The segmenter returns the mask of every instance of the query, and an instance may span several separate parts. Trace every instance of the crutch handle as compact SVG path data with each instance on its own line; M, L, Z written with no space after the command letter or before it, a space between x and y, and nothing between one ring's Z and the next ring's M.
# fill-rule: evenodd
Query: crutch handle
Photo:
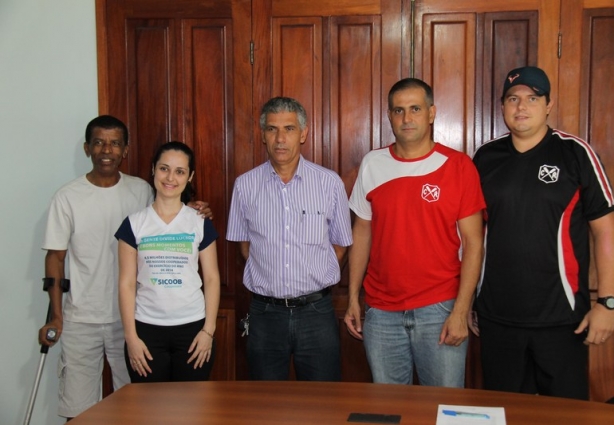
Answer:
M51 328L47 331L46 339L54 341L57 334L57 329ZM52 309L51 302L49 302L45 324L49 323L51 320L51 315ZM49 349L49 345L41 344L40 353L45 354L47 354Z

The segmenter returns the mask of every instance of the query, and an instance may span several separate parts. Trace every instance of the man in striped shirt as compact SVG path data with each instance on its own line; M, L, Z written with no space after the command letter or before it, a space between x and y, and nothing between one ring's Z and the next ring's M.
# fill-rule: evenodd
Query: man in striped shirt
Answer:
M341 377L339 332L329 288L340 280L340 263L352 241L350 218L347 195L340 177L334 172L304 159L299 152L308 135L307 118L304 108L293 98L277 97L268 101L262 108L260 119L261 134L269 156L268 161L237 178L234 186L226 240L240 242L241 253L246 260L243 283L252 294L249 315L247 354L250 378L257 380L284 380L288 378L290 363L292 358L297 380L339 381Z
M484 385L488 389L584 399L588 398L588 345L602 345L614 332L614 200L611 187L600 160L587 142L546 125L553 103L550 96L550 83L544 71L535 67L522 67L509 72L504 84L502 99L503 118L511 132L483 145L474 156L487 206L486 253L482 279L474 306L480 322L471 324L472 330L480 335ZM591 308L589 292L589 233L593 235L598 292L598 302Z

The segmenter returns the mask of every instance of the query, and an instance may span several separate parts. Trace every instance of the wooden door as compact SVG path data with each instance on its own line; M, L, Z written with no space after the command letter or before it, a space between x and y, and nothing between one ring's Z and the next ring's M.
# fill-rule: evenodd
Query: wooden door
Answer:
M453 2L442 0L417 0L415 18L415 75L432 84L437 108L437 117L433 127L435 140L472 155L481 143L507 131L499 112L502 87L505 76L510 69L526 65L539 66L547 72L554 87L558 82L557 45L559 2L550 0L526 0L511 2L500 0L457 0Z
M363 155L371 149L392 142L389 127L381 127L387 89L401 77L403 17L400 0L383 0L287 2L279 0L228 0L216 2L195 1L97 0L100 83L100 111L112 113L127 122L132 138L131 153L124 165L127 172L148 179L152 152L167 140L181 140L194 148L198 159L196 183L198 198L211 202L216 217L214 222L221 237L218 243L222 276L222 307L218 321L218 354L213 374L216 379L245 379L247 375L243 343L233 324L247 312L249 295L242 285L242 261L235 244L225 243L226 222L234 178L266 160L257 122L261 105L272 96L283 95L295 97L303 103L309 114L310 137L303 151L306 158L336 171L344 177L349 191ZM347 270L343 282L334 292L345 356L353 360L344 363L343 380L371 380L361 343L349 337L342 322L347 300Z
M590 143L600 156L611 182L614 182L614 128L612 124L611 113L614 109L614 100L611 95L612 79L614 72L614 0L577 0L563 2L561 18L561 39L560 82L558 90L559 118L560 128L570 133L578 135ZM610 338L606 344L598 347L590 347L589 362L589 382L591 400L604 401L614 397L614 339ZM594 273L591 275L591 297L593 301L597 298L597 281Z
M558 73L556 56L558 27L559 2L547 0L525 0L512 3L500 0L459 0L452 2L441 0L417 0L415 11L415 75L433 86L437 115L434 125L434 139L457 150L465 152L471 156L483 142L508 131L500 113L500 101L504 78L509 70L519 66L530 65L540 66L548 73L555 87ZM482 388L479 339L470 334L465 386L472 388Z
M197 165L194 181L198 199L209 201L214 213L214 224L220 236L217 245L222 284L222 298L216 330L218 351L211 379L235 379L235 319L234 300L237 269L234 248L225 242L226 224L234 175L234 162L253 155L250 150L235 151L234 145L251 146L251 68L249 64L250 20L250 2L243 0L205 2L190 0L159 2L143 0L97 0L97 6L100 96L100 112L115 115L126 122L130 131L130 154L123 165L124 171L148 180L151 172L151 158L158 146L170 140L179 140L192 147L196 155Z
M494 0L459 0L452 2L441 0L417 0L415 18L415 74L433 85L438 112L434 127L435 139L471 155L482 143L507 131L499 111L503 79L509 70L519 66L535 65L544 69L550 77L555 105L549 117L549 125L580 136L590 142L601 156L610 177L614 177L614 132L607 115L614 105L609 89L614 69L614 0L524 0L513 2ZM603 401L614 396L614 339L604 346L590 349L589 376L592 400ZM479 340L472 337L468 361L467 386L480 388ZM592 299L596 298L596 280L591 279Z
M307 110L310 131L301 152L305 158L335 171L343 178L349 195L362 158L369 150L392 143L393 139L386 117L386 103L387 91L401 76L404 22L401 0L319 0L311 1L253 0L254 56L253 116L258 117L260 108L270 97L283 95L298 99ZM334 288L333 297L338 319L342 349L342 379L346 381L370 381L371 377L362 343L351 337L346 330L343 319L347 305L347 268L345 266L341 283ZM254 166L267 160L262 143L254 148ZM248 298L246 293L236 308L247 312ZM260 131L254 118L254 135ZM239 376L247 376L244 370L239 372Z
M235 245L224 241L233 178L267 159L260 139L257 121L261 105L273 95L294 96L305 105L309 116L310 136L302 152L306 158L339 172L350 191L362 156L371 149L387 145L394 140L385 114L387 90L400 78L414 75L432 84L438 109L434 139L471 155L482 142L506 131L499 110L503 77L509 69L527 64L543 67L559 93L549 124L586 138L597 147L609 171L614 172L613 133L608 121L601 118L611 110L608 75L612 75L612 0L519 0L512 3L499 0L295 0L245 0L199 1L97 0L100 111L115 114L129 124L132 148L123 170L148 179L150 154L161 143L172 139L183 140L195 149L202 169L197 170L198 198L211 201L216 217L214 222L221 236L218 245L223 282L222 308L218 322L218 358L213 372L216 379L247 378L243 343L235 329L235 323L247 310L249 295L241 283L243 263ZM369 381L370 377L361 343L349 337L342 322L347 300L347 268L333 293L342 337L343 380ZM614 391L612 378L613 340L607 349L591 350L591 391L594 399L602 399ZM468 387L481 387L478 347L473 341L468 364Z

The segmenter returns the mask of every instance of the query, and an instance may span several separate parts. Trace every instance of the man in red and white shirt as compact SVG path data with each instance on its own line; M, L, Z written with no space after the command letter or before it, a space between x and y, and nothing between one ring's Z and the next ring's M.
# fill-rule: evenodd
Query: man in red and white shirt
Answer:
M483 250L482 213L485 206L476 169L469 156L432 141L431 128L436 114L431 87L419 79L407 78L396 83L390 90L388 115L395 137L395 144L370 152L363 159L350 200L350 207L356 215L353 230L354 243L350 250L349 259L350 272L349 303L345 318L349 332L358 339L363 339L374 382L412 384L414 364L421 385L463 387L468 330L467 319L480 271ZM364 285L366 308L364 326L361 326L359 292Z

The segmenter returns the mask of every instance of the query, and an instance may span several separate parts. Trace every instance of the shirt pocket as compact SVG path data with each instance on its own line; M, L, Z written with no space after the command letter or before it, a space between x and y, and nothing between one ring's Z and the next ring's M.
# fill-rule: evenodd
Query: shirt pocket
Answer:
M319 212L313 213L303 212L301 223L302 242L306 244L323 244L326 236L327 227L326 224L326 214Z

